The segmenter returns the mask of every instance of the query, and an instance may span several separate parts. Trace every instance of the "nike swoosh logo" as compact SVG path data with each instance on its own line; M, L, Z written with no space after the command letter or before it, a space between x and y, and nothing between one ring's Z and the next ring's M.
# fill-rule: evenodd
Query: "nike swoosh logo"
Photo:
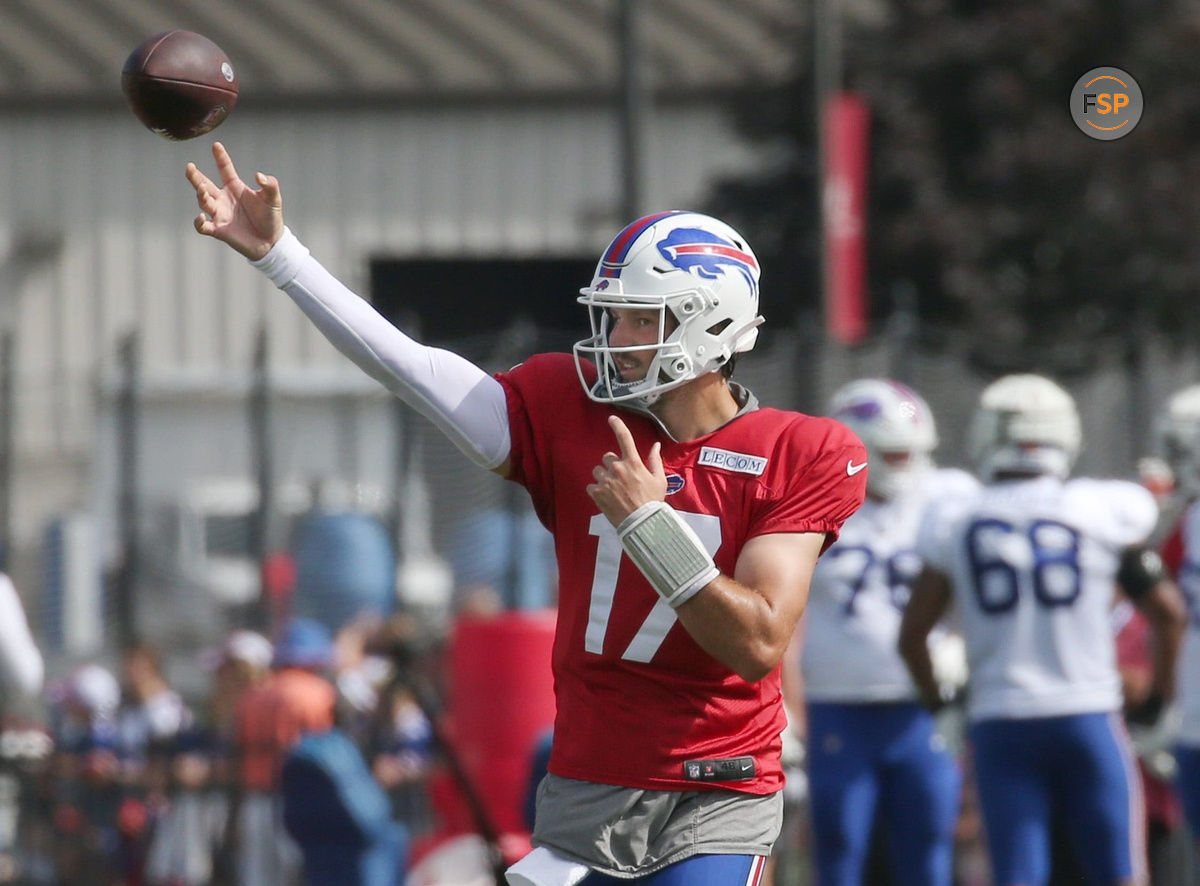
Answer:
M867 462L855 465L852 459L848 461L846 471L849 476L853 476L862 470L867 467Z
M741 770L746 771L752 769L754 765L752 761L751 763L745 763L741 765Z

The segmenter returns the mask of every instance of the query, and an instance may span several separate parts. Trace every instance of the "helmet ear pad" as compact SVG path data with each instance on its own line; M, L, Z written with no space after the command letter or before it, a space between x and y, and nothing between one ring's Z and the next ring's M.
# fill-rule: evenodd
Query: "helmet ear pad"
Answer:
M600 378L594 386L583 382L589 396L601 402L640 400L647 404L667 390L721 368L736 354L752 349L757 339L757 327L764 321L758 312L759 263L751 250L738 233L721 221L695 212L673 211L640 218L617 235L602 255L591 284L580 291L579 302L589 308L593 335L573 346L577 365L585 359L596 363ZM662 313L659 341L646 347L656 350L653 363L643 379L626 383L616 371L604 312L619 308L659 309Z
M757 340L758 328L763 319L757 315L757 298L754 307L755 314L750 317L737 317L721 309L721 298L708 287L699 287L696 293L668 300L667 307L675 322L666 337L667 344L677 344L678 348L674 358L659 367L667 378L687 380L721 368L737 354L752 349ZM734 327L739 320L743 325Z

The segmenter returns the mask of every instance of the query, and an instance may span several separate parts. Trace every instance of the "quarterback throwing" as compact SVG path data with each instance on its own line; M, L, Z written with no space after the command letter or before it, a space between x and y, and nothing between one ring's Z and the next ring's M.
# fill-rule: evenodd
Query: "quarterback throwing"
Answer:
M613 238L578 300L590 313L591 332L568 354L543 354L494 377L451 352L424 347L394 327L326 271L283 223L279 183L259 173L254 188L240 179L224 146L213 146L219 185L190 163L186 172L201 210L195 228L236 248L288 295L343 353L435 424L473 461L523 486L555 540L559 579L559 611L552 659L557 707L549 772L539 788L533 853L508 872L512 882L546 884L638 882L667 886L754 885L782 825L780 663L804 608L816 560L864 499L867 453L860 441L837 420L766 408L731 378L735 357L755 346L759 324L759 262L741 235L717 219L686 211L660 212L634 221Z

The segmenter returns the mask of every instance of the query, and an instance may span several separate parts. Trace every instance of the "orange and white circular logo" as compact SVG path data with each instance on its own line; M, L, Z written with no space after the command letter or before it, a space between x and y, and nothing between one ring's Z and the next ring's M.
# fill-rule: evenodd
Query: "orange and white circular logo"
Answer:
M1125 136L1135 128L1141 118L1143 110L1143 97L1139 85L1126 71L1112 67L1098 67L1087 72L1077 81L1071 93L1070 106L1072 117L1079 128L1093 138L1101 140L1114 140Z

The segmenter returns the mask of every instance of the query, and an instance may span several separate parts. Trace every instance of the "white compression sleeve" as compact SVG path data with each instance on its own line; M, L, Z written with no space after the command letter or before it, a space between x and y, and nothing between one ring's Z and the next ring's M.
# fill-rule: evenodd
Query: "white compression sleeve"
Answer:
M366 302L329 273L286 227L283 235L266 256L251 263L288 294L336 348L367 373L431 421L474 462L488 469L499 467L510 454L510 441L506 397L501 383L473 364L453 352L421 345L396 328Z

